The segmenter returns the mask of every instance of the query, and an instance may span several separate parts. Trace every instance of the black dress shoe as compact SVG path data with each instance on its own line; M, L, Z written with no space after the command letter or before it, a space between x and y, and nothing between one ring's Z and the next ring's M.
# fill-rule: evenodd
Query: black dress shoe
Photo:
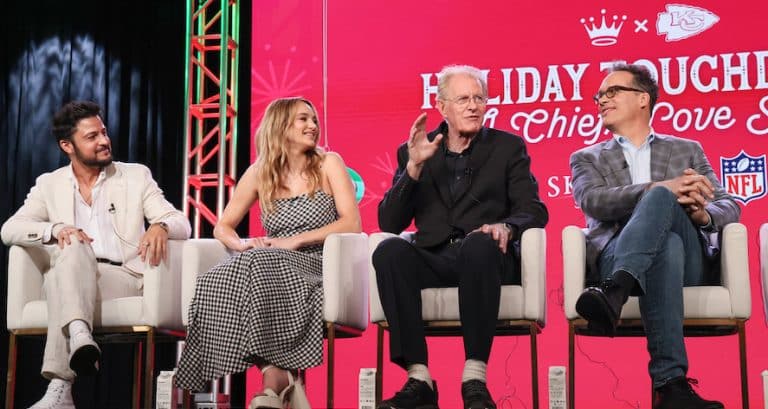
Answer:
M491 396L484 381L473 379L462 383L461 388L461 392L464 405L464 409L496 409L496 405Z
M438 409L438 395L436 382L434 380L431 388L426 382L413 378L408 378L406 382L400 391L396 392L392 398L384 400L377 405L377 409Z
M678 377L671 380L662 386L656 389L656 395L653 406L654 409L723 409L724 405L717 401L703 400L693 389L691 385L697 385L698 381L694 379L682 377Z
M588 325L590 330L601 335L614 336L623 305L629 297L629 291L617 285L610 280L606 280L600 287L589 287L585 289L579 297L576 304L576 309L579 315L588 321Z

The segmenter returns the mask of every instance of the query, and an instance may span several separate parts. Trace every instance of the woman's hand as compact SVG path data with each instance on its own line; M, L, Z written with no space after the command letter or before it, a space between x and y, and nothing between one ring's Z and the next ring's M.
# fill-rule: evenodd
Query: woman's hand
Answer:
M301 243L298 239L298 236L290 236L292 237L287 237L265 238L264 241L266 247L270 247L281 248L291 250L296 250L301 247Z
M258 237L254 238L245 239L241 241L241 246L238 250L242 252L246 251L253 248L260 248L269 247L265 242L268 237Z

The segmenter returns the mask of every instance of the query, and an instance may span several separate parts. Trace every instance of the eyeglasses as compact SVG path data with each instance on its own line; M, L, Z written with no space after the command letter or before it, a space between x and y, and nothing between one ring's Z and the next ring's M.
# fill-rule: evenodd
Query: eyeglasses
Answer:
M640 89L622 86L618 85L614 85L609 87L603 91L598 91L593 97L594 102L598 105L600 100L604 95L606 98L611 99L620 91L631 91L644 93L648 91Z
M461 96L451 99L446 99L446 100L454 103L459 107L464 107L468 105L470 101L474 102L476 105L483 106L487 104L488 98L484 96L472 95L474 96Z

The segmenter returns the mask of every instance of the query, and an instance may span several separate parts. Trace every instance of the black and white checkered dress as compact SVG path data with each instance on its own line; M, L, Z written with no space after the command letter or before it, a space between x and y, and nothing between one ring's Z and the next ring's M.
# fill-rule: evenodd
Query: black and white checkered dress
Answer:
M186 389L203 390L206 381L244 370L257 363L270 363L282 368L308 368L322 363L323 340L322 317L323 300L322 277L322 244L302 248L297 251L274 248L252 249L237 255L198 276L194 297L190 305L188 333L176 380L178 386ZM285 237L316 229L335 221L337 214L333 197L319 190L312 198L307 194L275 201L275 210L261 219L269 237Z

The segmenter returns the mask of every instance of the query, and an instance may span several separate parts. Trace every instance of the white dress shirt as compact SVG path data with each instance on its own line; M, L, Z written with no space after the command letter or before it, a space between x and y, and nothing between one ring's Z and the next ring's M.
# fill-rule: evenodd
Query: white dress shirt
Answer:
M94 240L91 245L97 258L102 258L122 263L123 259L120 249L120 244L117 237L110 212L114 212L113 206L108 201L104 188L104 182L106 178L106 172L102 170L99 175L91 191L91 205L89 206L80 193L77 179L72 175L75 192L75 226L83 231Z

